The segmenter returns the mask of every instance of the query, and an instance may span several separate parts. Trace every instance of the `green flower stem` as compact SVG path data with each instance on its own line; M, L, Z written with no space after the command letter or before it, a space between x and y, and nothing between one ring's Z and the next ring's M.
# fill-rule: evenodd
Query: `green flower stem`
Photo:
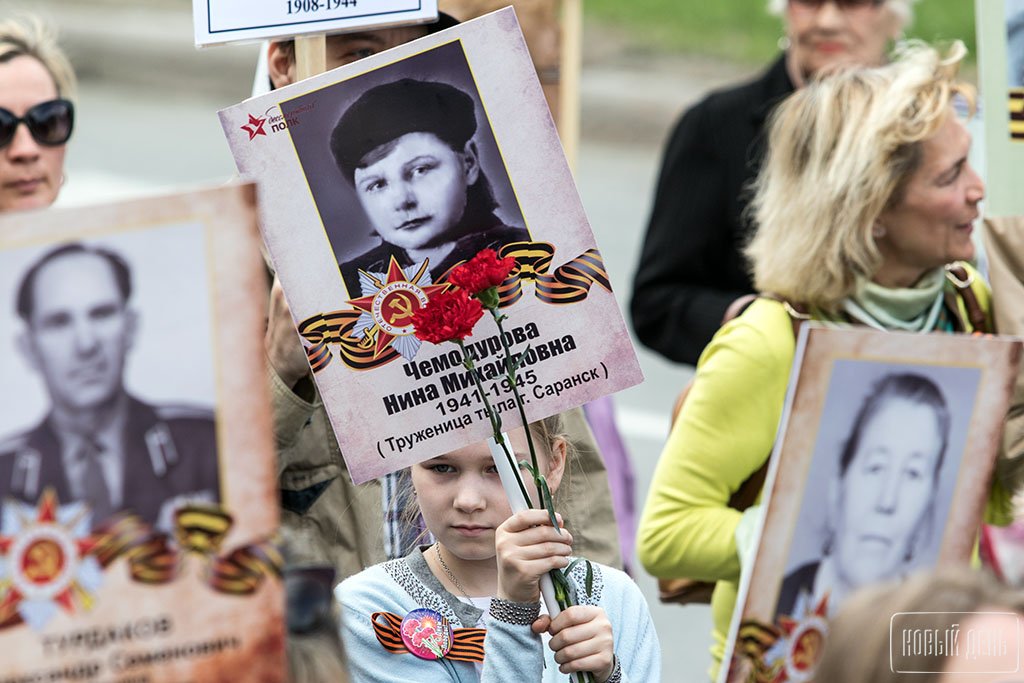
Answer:
M517 378L517 370L512 361L511 349L506 340L502 323L505 317L498 309L497 305L489 306L490 301L480 298L491 314L498 328L499 336L505 355L506 376L510 384L527 439L538 497L542 506L545 498L538 475L540 471L535 446L525 413L523 398L518 389ZM556 600L563 611L574 604L566 588L565 576L557 569L549 572L555 586ZM597 683L593 674L588 672L577 672L572 678L581 683ZM508 450L502 437L496 433L495 437L508 455ZM531 501L524 491L528 505ZM474 378L479 386L479 381L474 372Z
M526 433L529 450L531 458L531 463L535 472L540 472L535 447L525 413L524 401L518 389L517 378L517 371L512 362L512 353L504 334L503 321L505 316L499 312L497 306L488 309L494 319L499 331L499 336L505 355L506 376L511 386L523 426ZM539 482L535 480L537 488L538 500L543 502L543 494Z
M502 422L499 414L490 404L481 381L475 370L475 363L467 351L464 344L460 339L455 341L462 353L464 365L469 371L489 416L495 441L500 444L513 469L517 470L519 466L502 434ZM520 478L516 478L527 505L531 503L530 498Z

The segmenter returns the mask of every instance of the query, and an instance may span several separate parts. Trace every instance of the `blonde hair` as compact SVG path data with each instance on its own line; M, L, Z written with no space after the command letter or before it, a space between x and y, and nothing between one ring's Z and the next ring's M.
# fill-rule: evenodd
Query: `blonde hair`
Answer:
M0 21L0 63L5 63L19 56L32 57L42 64L53 80L60 97L72 98L77 84L73 69L65 54L58 46L55 30L34 15L25 15Z
M888 0L884 3L886 7L898 20L901 28L909 26L913 19L913 5L920 0ZM780 16L784 14L787 4L791 0L768 0L768 11L772 14Z
M1001 585L989 573L964 567L940 569L933 574L921 574L905 580L871 587L857 593L844 603L838 614L830 623L824 653L813 680L820 683L898 683L907 679L907 674L893 673L890 656L891 641L890 626L891 617L898 613L916 613L913 624L924 631L945 630L952 626L950 613L998 609L1024 613L1024 592ZM942 670L935 656L920 654L900 658L900 670L929 671ZM913 676L920 683L930 683L939 679L939 674Z
M949 116L954 95L963 95L973 107L973 89L955 80L959 63L967 50L957 40L944 58L938 51L918 41L899 45L894 62L878 68L844 68L795 92L775 110L770 121L767 156L754 185L755 194L749 209L757 229L746 249L756 289L831 311L855 289L858 278L871 279L882 262L871 229L883 209L899 200L906 183L921 163L921 143L934 135Z
M569 475L569 462L574 451L574 445L565 433L562 414L556 414L532 423L528 426L539 454L547 453L549 456L560 443L564 443L566 464L563 482ZM417 499L413 491L411 468L407 468L398 472L396 500L399 512L399 523L404 526L421 529L412 545L419 545L430 533L423 523ZM552 492L553 501L557 510L560 505L559 491L568 490L568 486L562 486L557 490ZM524 471L524 478L530 491L534 489L529 474ZM406 554L414 548L402 549L401 554Z

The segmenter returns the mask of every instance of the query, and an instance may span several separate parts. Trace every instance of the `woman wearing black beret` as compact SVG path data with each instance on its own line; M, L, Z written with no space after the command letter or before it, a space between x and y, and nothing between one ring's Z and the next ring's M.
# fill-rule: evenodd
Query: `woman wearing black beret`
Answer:
M339 266L350 295L363 294L358 271L385 273L392 255L403 268L427 261L432 281L437 283L454 266L485 248L497 249L506 244L530 239L526 229L505 225L494 213L497 206L490 184L480 166L479 153L473 137L477 128L473 98L450 84L406 78L369 89L345 111L331 135L331 150L343 175L353 185L360 202L382 243Z

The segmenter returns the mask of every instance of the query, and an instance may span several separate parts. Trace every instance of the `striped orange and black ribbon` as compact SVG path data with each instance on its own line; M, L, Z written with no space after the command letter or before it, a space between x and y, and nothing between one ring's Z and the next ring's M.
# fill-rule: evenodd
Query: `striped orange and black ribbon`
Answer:
M267 576L281 577L284 560L276 546L268 542L250 545L237 549L225 556L213 558L209 571L208 584L219 592L241 595L248 595L255 592Z
M518 242L505 245L498 252L502 258L510 256L516 258L516 268L498 289L501 307L510 306L523 297L523 282L534 282L536 297L548 304L560 305L576 303L586 299L594 283L611 292L611 282L598 249L590 249L549 273L556 247L547 242ZM315 314L298 324L298 333L311 344L306 349L307 357L314 374L326 368L332 360L330 346L336 346L342 362L353 370L368 370L385 365L399 358L400 354L391 346L378 356L373 332L359 338L353 333L361 312L353 309ZM446 280L447 273L439 279L439 284Z
M355 309L316 314L298 324L298 333L312 345L305 349L313 372L317 373L328 365L331 360L329 345L337 345L340 356L345 365L355 370L367 370L389 363L399 357L399 352L390 347L378 356L375 356L375 340L372 333L361 338L354 335L354 328L361 314Z
M486 630L478 628L459 628L453 630L453 641L451 650L445 655L446 659L468 662L482 662L484 658L484 642ZM403 654L409 652L401 637L401 631L402 617L390 612L376 612L371 615L371 620L377 639L385 649L394 654Z
M784 672L784 662L780 659L770 666L765 663L764 654L777 642L781 634L778 628L754 621L743 621L738 632L737 643L738 656L749 661L752 665L751 680L755 683L783 683L787 678Z
M511 305L523 297L522 282L531 281L535 283L535 295L546 303L557 305L577 303L587 298L591 286L596 283L607 291L611 292L611 283L598 249L590 249L549 273L555 250L552 244L544 242L519 242L506 245L499 250L499 257L512 257L516 259L516 268L498 290L502 308Z
M212 588L220 592L242 595L254 593L267 576L281 577L284 561L275 543L264 541L240 547L223 556L217 555L224 537L232 525L232 516L217 505L185 505L175 513L175 536L178 546L174 547L166 534L152 532L150 526L134 515L124 514L112 518L97 530L98 541L92 552L104 568L122 556L127 560L131 577L138 582L153 584L167 583L175 578L184 552L192 552L210 558L207 580Z
M1009 91L1010 132L1012 140L1024 140L1024 88L1011 88Z
M218 552L225 536L233 524L233 517L218 505L187 505L175 511L175 521L174 530L177 543L184 550L205 555L214 554Z
M170 582L176 576L179 563L179 555L170 544L166 534L154 533L145 522L133 515L122 514L111 519L96 531L100 538L93 552L103 568L120 557L125 557L128 562L130 575L135 581L151 584L160 584Z

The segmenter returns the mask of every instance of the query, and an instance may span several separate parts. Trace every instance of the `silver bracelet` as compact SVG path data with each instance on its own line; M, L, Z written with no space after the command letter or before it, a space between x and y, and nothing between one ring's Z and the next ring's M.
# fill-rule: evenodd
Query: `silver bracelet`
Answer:
M505 623L516 625L530 625L538 618L540 611L540 602L525 603L508 601L496 597L491 599L489 613L491 617Z

